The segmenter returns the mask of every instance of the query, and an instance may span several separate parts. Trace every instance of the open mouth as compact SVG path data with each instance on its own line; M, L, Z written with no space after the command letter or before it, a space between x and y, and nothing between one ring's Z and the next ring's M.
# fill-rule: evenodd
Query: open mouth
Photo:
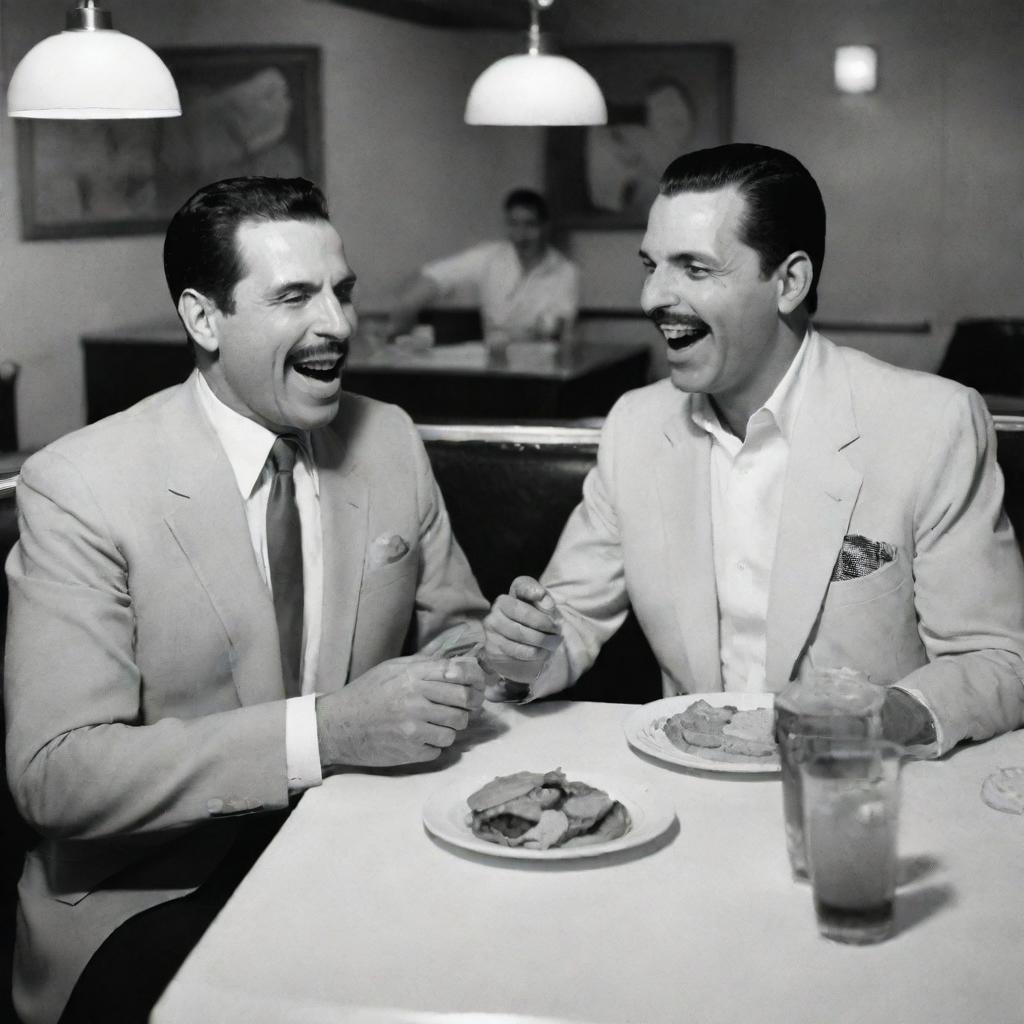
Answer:
M328 353L320 352L300 353L289 358L289 364L296 372L305 377L325 383L337 380L345 361L345 352L332 351Z
M669 347L674 351L679 351L691 347L709 334L710 328L704 321L683 323L662 321L658 325Z

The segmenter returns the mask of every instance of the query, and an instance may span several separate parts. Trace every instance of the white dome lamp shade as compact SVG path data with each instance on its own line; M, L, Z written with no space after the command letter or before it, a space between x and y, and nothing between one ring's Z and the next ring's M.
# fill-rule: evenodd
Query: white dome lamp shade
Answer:
M182 114L178 93L170 72L159 56L143 43L113 29L111 15L92 0L79 0L77 7L67 13L66 30L43 40L29 51L15 69L9 83L7 99L8 114L12 117L58 119L108 119L173 117Z
M607 110L604 98L596 81L583 67L566 57L542 52L539 25L539 7L549 7L554 0L529 0L531 16L528 53L502 57L482 72L471 87L465 110L465 123L476 125L523 126L558 126L607 124Z

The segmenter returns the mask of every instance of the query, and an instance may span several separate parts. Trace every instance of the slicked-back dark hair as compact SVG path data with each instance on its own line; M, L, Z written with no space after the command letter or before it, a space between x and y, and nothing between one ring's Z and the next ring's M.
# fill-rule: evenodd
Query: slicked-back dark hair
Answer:
M211 299L225 313L234 313L234 288L246 272L236 241L237 228L244 221L329 220L327 204L321 189L306 179L250 176L225 179L203 187L193 194L174 215L167 229L163 250L165 276L175 307L184 289L191 288Z
M740 240L759 254L761 273L768 276L791 252L804 251L810 256L813 272L811 287L804 302L811 315L817 310L817 290L825 253L826 211L818 185L804 166L792 155L764 145L735 143L687 153L673 161L664 172L658 189L662 195L669 197L688 192L708 192L731 186L737 187L745 199L746 211L740 230Z
M514 207L520 207L532 210L540 223L545 224L550 221L550 212L545 198L537 191L525 188L517 188L508 193L503 204L503 208L506 213Z

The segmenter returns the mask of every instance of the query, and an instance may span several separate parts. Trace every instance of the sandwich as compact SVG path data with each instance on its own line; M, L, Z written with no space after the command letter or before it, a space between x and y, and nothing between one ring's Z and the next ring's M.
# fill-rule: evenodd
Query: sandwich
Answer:
M671 742L685 750L685 744L708 748L721 747L723 740L723 730L738 710L730 705L718 708L701 699L690 705L684 712L670 717L664 725L664 730Z
M776 743L774 737L774 715L772 709L761 708L745 711L737 711L723 729L721 744L723 751L748 756L767 756L776 752Z
M563 772L558 769L545 773L521 772L496 778L469 796L470 828L480 838L499 845L537 849L592 844L618 838L628 830L630 822L625 807L601 790L582 782L567 780Z

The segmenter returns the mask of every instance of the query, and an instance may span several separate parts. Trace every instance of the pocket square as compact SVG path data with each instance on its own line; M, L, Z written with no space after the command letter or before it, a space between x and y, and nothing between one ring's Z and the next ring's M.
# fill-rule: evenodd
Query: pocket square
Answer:
M847 535L844 539L842 548L833 570L831 578L832 583L862 578L874 572L895 559L897 548L889 542L871 540L861 535Z
M372 570L397 561L409 551L409 546L403 537L397 534L384 533L373 540L368 550L367 557L367 567Z

